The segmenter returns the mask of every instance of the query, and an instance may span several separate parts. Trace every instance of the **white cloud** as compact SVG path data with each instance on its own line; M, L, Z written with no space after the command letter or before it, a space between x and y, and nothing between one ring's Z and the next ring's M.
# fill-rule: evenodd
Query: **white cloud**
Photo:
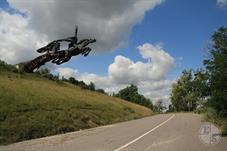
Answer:
M171 70L174 66L174 58L167 53L159 44L155 46L147 43L138 47L140 53L143 58L146 59L146 62L139 61L135 62L128 58L123 56L116 56L114 62L109 65L108 72L108 76L100 76L95 74L89 73L84 73L74 72L74 70L70 68L60 68L61 72L59 73L71 73L66 75L69 77L70 75L77 78L78 80L82 80L88 84L93 81L98 88L104 88L108 92L116 92L130 84L134 84L138 86L140 94L141 93L155 102L160 99L164 100L168 105L169 101L169 96L170 88L173 82L172 80L167 80L165 77L169 70Z
M171 85L173 84L174 80L170 80L162 79L164 80L156 81L151 81L143 82L138 85L139 91L143 94L148 98L150 98L153 102L154 103L161 99L167 106L170 102L170 98Z
M53 40L54 39L63 38L69 36L73 34L74 27L76 24L79 25L79 36L85 38L91 38L93 37L97 39L97 42L94 46L96 51L109 51L121 46L127 43L127 39L134 25L138 23L142 20L144 16L146 11L151 10L155 7L163 2L165 0L75 0L77 1L69 0L62 0L40 1L34 0L24 1L12 0L8 0L10 6L14 8L27 13L29 18L29 26L37 31L37 32L47 34L49 39Z
M122 84L138 84L138 82L143 81L160 80L164 78L167 73L174 65L174 58L173 58L167 53L166 53L160 45L156 45L156 46L146 43L138 47L139 51L143 58L147 60L145 63L140 61L134 63L133 61L128 58L121 56L116 56L115 59L114 63L112 63L109 67L109 75L111 80L117 83Z
M217 0L217 4L219 7L223 7L227 4L227 0Z
M67 79L70 77L75 77L77 73L77 70L71 68L63 67L65 68L60 67L55 69L59 74L59 77L63 77Z
M0 21L1 19L0 26L0 59L4 60L8 62L14 64L22 61L26 61L33 58L34 57L36 52L34 51L39 47L40 47L44 44L46 39L45 35L39 34L33 30L28 28L28 20L20 15L18 14L10 14L2 10L0 10Z

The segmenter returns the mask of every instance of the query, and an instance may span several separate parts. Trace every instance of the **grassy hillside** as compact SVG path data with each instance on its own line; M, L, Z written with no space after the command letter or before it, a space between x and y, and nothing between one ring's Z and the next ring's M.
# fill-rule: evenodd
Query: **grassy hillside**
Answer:
M151 115L153 113L150 109L125 101L95 92L93 92L76 87L67 83L57 83L53 81L30 74L19 74L8 72L0 72L0 144L6 144L29 139L73 131L117 122L129 120Z

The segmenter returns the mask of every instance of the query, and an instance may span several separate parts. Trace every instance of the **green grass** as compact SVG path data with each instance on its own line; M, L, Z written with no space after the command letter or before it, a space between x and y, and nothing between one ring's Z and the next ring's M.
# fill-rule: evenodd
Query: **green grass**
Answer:
M104 125L139 118L152 115L153 113L151 110L142 106L128 102L123 100L87 90L83 90L80 88L64 82L57 83L53 81L30 74L19 74L8 72L0 72L0 144L7 144L15 142L57 134Z

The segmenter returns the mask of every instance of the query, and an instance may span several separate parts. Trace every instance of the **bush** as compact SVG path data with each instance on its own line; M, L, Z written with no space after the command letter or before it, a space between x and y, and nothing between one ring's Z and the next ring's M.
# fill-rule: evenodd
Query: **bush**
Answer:
M206 110L208 110L204 107L200 107L196 109L193 111L193 112L197 114L201 114L206 113Z
M50 70L47 68L42 68L38 70L34 73L36 73L44 77L48 77L50 73Z
M221 129L222 135L227 135L227 118L221 117L220 117L218 113L215 109L211 108L207 108L204 114L204 116L205 120L206 120L213 123L219 127Z
M0 61L0 71L4 71L17 72L17 68L15 66L8 64L5 62L1 60Z
M103 94L107 94L106 93L103 89L97 89L96 91Z

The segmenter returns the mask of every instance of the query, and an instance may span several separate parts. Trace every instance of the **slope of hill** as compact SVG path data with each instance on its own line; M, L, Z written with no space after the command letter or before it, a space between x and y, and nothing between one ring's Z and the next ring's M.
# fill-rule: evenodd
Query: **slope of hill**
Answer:
M152 111L150 109L116 98L95 92L88 91L67 83L62 82L58 83L53 81L30 74L18 74L10 72L0 72L0 144L6 144L29 139L42 137L57 134L103 125L139 118L146 116L152 115Z

